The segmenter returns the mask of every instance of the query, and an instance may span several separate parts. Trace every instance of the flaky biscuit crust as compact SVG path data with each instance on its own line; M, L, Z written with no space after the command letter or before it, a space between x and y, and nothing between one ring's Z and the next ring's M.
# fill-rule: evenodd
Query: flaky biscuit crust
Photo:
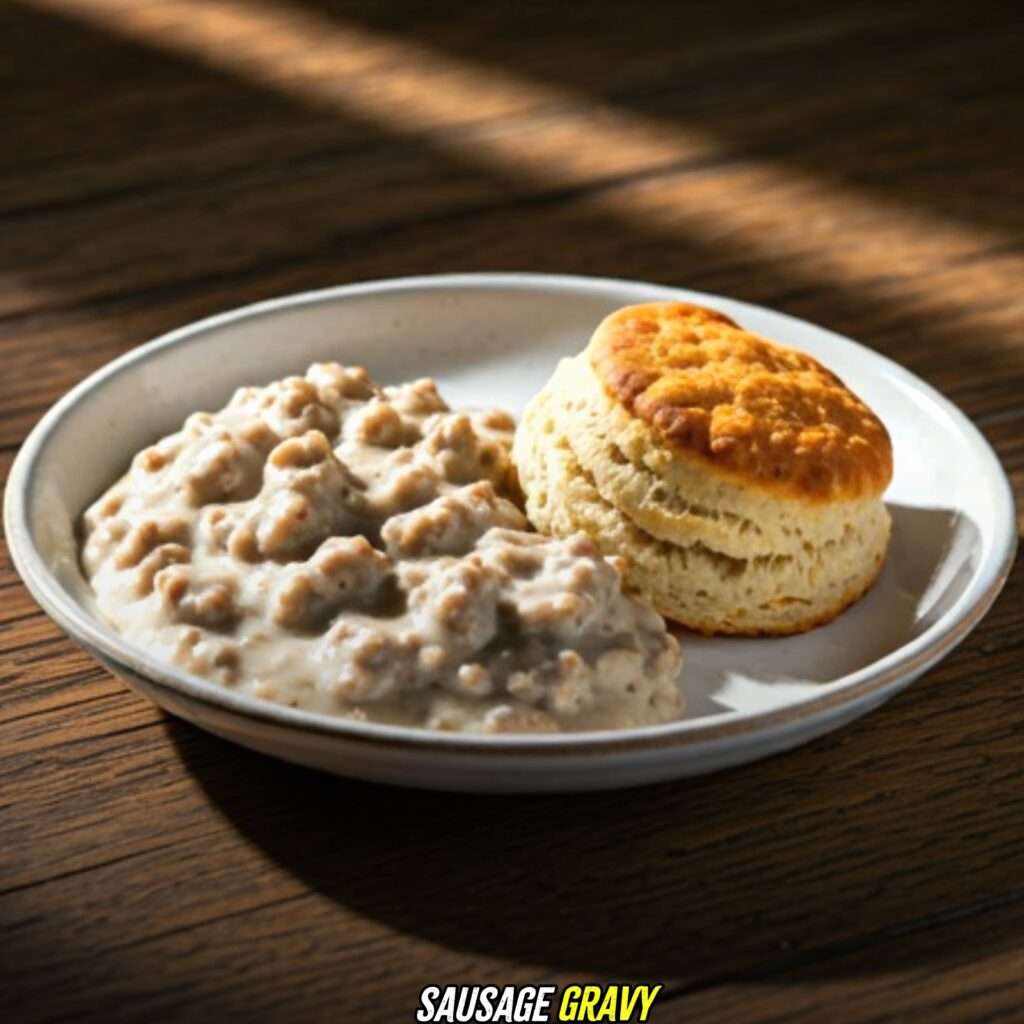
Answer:
M891 440L882 422L837 376L809 356L747 332L724 314L687 303L667 302L626 307L610 315L597 327L585 355L609 396L654 429L679 457L693 459L733 480L777 494L815 503L880 496L892 479L893 463Z

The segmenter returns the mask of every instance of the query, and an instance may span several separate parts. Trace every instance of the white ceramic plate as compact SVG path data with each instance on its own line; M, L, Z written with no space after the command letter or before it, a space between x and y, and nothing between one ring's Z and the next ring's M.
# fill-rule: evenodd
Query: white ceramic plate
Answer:
M954 406L908 371L848 339L791 317L726 298L626 281L526 274L478 274L404 279L349 286L262 303L193 324L134 350L93 375L62 399L35 428L15 461L6 491L5 524L14 563L37 600L62 627L132 686L171 712L243 745L341 774L424 787L489 791L598 789L699 774L761 758L824 734L871 710L915 679L962 640L995 599L1011 564L1016 542L1012 495L998 461L981 435ZM678 298L718 307L748 328L808 352L834 370L880 414L894 438L896 475L887 497L895 527L885 572L867 597L829 626L794 638L745 640L685 637L687 716L678 723L625 731L538 737L475 737L352 722L262 703L155 661L114 633L95 615L77 565L72 529L81 510L124 469L132 453L178 425L194 409L219 407L240 383L264 383L323 359L364 365L383 383L433 374L452 405L498 404L518 413L562 357L580 351L600 318L625 303Z

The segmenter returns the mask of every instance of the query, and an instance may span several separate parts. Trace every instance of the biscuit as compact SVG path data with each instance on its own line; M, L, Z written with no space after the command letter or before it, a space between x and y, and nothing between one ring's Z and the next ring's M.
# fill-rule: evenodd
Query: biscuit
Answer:
M752 635L800 632L834 617L869 588L883 565L891 524L880 495L891 475L892 449L881 421L835 377L810 358L746 333L722 315L683 304L659 304L622 310L602 323L584 354L563 362L529 407L515 438L514 455L531 520L538 529L558 535L584 530L607 553L626 557L628 583L668 617L700 631ZM644 338L654 353L643 353Z

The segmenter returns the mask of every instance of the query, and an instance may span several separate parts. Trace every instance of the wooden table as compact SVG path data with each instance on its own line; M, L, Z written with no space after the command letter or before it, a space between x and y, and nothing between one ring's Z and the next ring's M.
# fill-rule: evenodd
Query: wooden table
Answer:
M322 0L20 0L0 7L0 353L0 473L44 408L95 367L169 327L261 297L359 279L450 270L525 269L636 277L734 295L820 322L884 351L952 397L988 435L1019 489L1024 483L1024 87L1021 20L1011 4L918 4L684 5L345 3ZM699 781L579 798L484 799L396 790L328 778L249 754L167 718L135 697L66 639L29 598L0 554L0 996L7 1020L76 1019L388 1022L412 1020L423 984L662 980L656 1021L1024 1021L1024 573L1018 569L985 622L949 659L882 711L802 750Z

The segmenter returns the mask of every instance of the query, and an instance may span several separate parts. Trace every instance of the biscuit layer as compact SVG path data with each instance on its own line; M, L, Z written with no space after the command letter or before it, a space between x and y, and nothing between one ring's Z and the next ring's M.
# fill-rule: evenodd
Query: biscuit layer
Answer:
M745 331L723 314L686 303L673 302L627 307L608 316L595 332L584 355L610 399L654 431L661 442L678 458L687 458L737 484L812 503L849 501L880 496L892 478L892 449L888 433L879 419L838 377L809 356Z
M624 513L645 531L658 539L684 545L699 541L719 553L738 558L800 553L808 544L817 548L839 537L879 503L877 497L831 502L807 502L739 483L691 459L681 457L661 441L653 427L629 413L607 395L586 359L581 356L561 363L546 388L551 397L546 406L560 434L568 439L579 462L592 479L603 499Z

